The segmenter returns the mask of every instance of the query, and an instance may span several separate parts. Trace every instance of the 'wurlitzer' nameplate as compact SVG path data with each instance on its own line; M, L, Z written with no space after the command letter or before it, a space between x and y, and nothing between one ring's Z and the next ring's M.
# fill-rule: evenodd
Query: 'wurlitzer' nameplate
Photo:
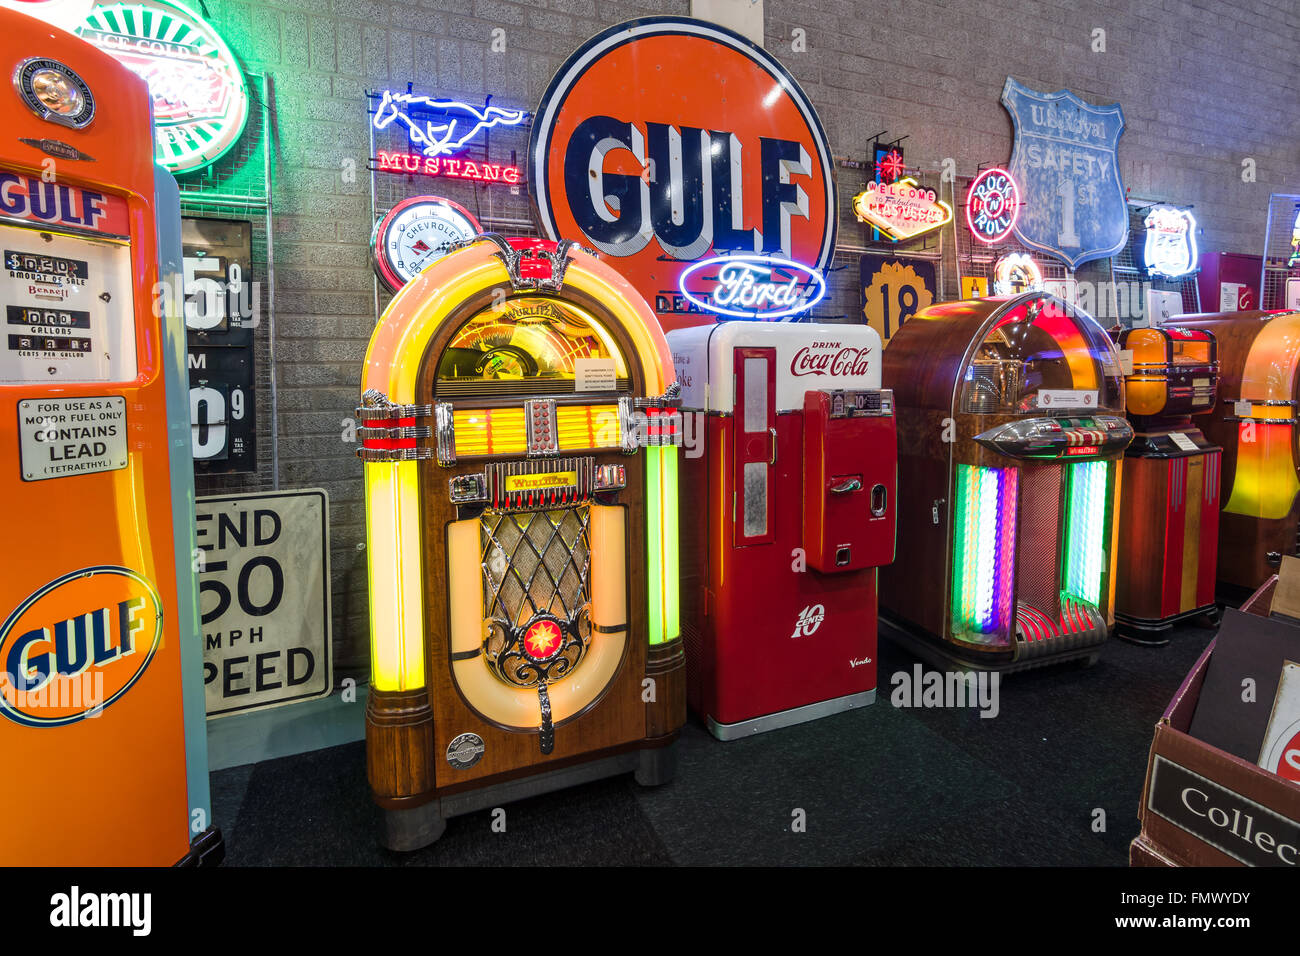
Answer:
M514 493L575 487L577 483L577 473L570 471L514 475L506 477L505 490L509 493Z
M0 383L65 383L125 381L136 377L135 332L129 244L76 237L5 224L0 231Z
M18 405L22 478L28 482L122 469L127 466L126 401L121 395L67 399L34 399L21 401Z

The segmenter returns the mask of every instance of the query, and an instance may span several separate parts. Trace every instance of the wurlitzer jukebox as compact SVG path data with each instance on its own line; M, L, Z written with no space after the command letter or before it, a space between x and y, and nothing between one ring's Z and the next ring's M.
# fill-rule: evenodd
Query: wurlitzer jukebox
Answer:
M179 193L171 176L154 170L149 96L143 80L82 40L24 15L0 8L0 72L13 80L0 93L0 194L0 500L5 501L6 545L0 561L0 747L6 774L0 789L0 865L159 865L216 861L221 855L220 834L211 828L196 582L190 571L195 537L183 326L178 295L157 297L156 284L181 268Z
M1166 327L1122 330L1118 339L1119 348L1131 357L1131 373L1125 376L1127 412L1137 435L1125 452L1118 537L1115 613L1118 634L1132 641L1153 644L1165 643L1172 623L1199 615L1217 619L1215 597L1221 451L1193 424L1192 415L1211 412L1215 404L1218 370L1215 336L1203 330Z
M668 333L686 414L702 416L701 455L689 447L682 464L683 630L688 642L688 701L715 737L725 740L783 727L872 703L876 690L876 569L892 561L894 548L895 442L892 395L880 387L880 337L869 325L727 321Z
M1114 540L1122 454L1134 431L1123 417L1124 391L1117 349L1094 319L1049 294L1030 293L930 306L916 313L892 338L884 354L883 383L895 393L899 435L899 535L896 561L882 572L881 601L892 636L919 655L938 663L1008 672L1073 659L1094 661L1113 621Z
M1256 589L1276 571L1283 555L1300 555L1300 450L1297 446L1297 407L1300 400L1300 311L1254 311L1178 316L1170 324L1213 333L1218 343L1220 371L1219 399L1214 410L1204 421L1205 436L1223 449L1223 492L1219 520L1218 582L1237 594Z
M644 301L616 272L576 245L486 235L454 247L397 293L372 337L364 373L360 456L365 460L373 679L367 713L368 780L384 813L384 842L393 849L413 849L439 838L448 817L631 769L643 785L664 782L673 773L673 743L685 718L684 658L678 613L676 388L663 334Z

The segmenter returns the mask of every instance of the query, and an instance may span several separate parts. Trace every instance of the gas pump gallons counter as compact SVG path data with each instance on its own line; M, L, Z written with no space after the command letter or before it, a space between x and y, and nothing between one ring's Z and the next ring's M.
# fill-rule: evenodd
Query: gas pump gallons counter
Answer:
M1213 411L1219 375L1215 337L1207 331L1174 327L1125 329L1118 334L1118 346L1131 360L1131 372L1125 376L1127 412L1137 436L1125 452L1119 532L1115 614L1118 634L1137 643L1163 644L1175 621L1196 617L1217 618L1215 599L1221 452L1193 423L1192 417Z
M6 777L0 787L0 864L14 866L152 866L219 861L221 836L211 825L197 592L191 569L195 523L183 327L176 298L158 297L158 284L181 269L179 196L175 180L154 168L149 96L143 79L78 38L20 13L0 8L0 72L12 80L0 91L0 295L6 330L0 338L0 496L6 511L0 582L0 747Z
M896 397L899 434L899 547L896 561L881 573L881 597L892 637L937 665L1009 671L1074 659L1094 661L1112 623L1121 456L1134 434L1124 416L1124 387L1117 349L1093 318L1049 294L1033 293L935 305L920 310L896 332L884 353L883 381Z
M648 306L622 277L577 245L487 235L457 245L398 292L373 334L363 375L359 454L365 463L372 667L366 722L368 777L384 818L383 842L392 849L411 850L438 839L448 817L631 770L642 784L664 783L675 771L673 744L685 719L685 668L678 609L676 387L664 335Z
M868 326L734 321L670 332L668 338L682 391L682 414L704 422L693 429L698 445L685 451L682 466L682 628L687 641L689 703L716 737L725 740L782 727L872 703L876 690L876 569L893 559L896 455L892 395L880 387L880 338Z
M1177 316L1170 320L1171 325L1211 333L1217 341L1220 377L1218 401L1202 423L1207 439L1222 449L1223 488L1219 516L1217 578L1227 597L1236 597L1259 588L1277 570L1282 556L1300 554L1300 440L1297 434L1297 409L1300 405L1300 311L1250 311Z

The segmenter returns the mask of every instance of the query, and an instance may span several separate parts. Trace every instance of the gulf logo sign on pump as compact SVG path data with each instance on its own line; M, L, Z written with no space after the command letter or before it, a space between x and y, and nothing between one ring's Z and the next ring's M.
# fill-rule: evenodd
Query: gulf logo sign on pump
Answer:
M545 234L553 240L570 239L595 249L651 303L665 330L711 322L718 313L707 306L717 283L716 270L699 270L682 285L683 274L692 263L718 256L774 257L823 273L831 263L836 234L836 190L830 146L810 101L787 71L767 52L729 30L690 18L656 17L633 20L600 33L579 48L556 73L536 112L529 147L529 187Z
M129 691L144 673L159 647L164 623L158 592L145 577L127 568L97 565L64 574L33 592L0 623L0 715L28 727L58 727L97 716Z

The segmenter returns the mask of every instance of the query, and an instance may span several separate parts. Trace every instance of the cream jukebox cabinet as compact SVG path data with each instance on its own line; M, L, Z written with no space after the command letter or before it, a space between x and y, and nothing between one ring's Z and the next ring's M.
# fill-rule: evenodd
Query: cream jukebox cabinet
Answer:
M643 784L661 783L673 774L673 743L685 718L684 657L678 615L676 385L663 333L643 300L618 274L575 245L484 236L457 247L402 288L375 329L364 370L359 453L365 463L373 676L367 711L367 770L375 798L384 811L384 843L394 849L414 849L440 837L446 818L628 770Z

